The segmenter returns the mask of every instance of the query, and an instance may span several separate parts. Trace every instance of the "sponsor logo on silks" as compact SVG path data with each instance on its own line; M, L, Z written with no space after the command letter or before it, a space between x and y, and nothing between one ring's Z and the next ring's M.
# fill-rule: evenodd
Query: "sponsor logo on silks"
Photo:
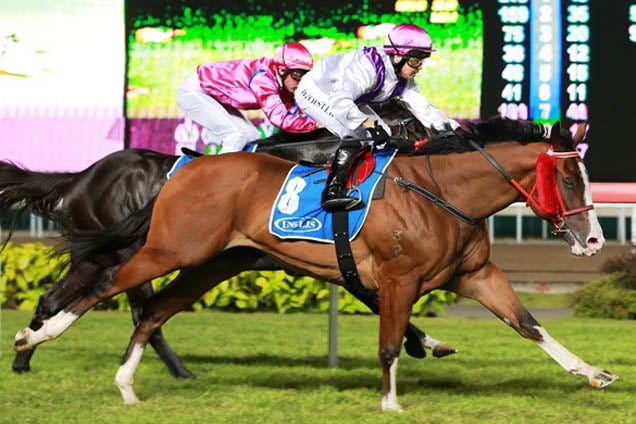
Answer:
M278 219L274 222L274 226L280 230L288 232L299 233L309 232L319 230L322 228L322 222L318 219L314 217L287 217Z

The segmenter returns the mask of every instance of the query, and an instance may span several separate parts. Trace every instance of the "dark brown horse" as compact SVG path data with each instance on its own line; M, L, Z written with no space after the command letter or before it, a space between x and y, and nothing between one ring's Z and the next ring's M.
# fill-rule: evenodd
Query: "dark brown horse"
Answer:
M425 148L426 156L397 156L386 171L387 184L383 200L373 201L364 228L351 244L362 282L370 290L378 290L380 299L379 357L382 367L382 410L399 410L396 383L400 346L415 300L434 289L444 289L477 300L525 338L532 340L568 372L586 377L593 387L605 387L619 377L584 362L552 338L522 305L502 271L491 261L486 218L516 201L527 200L534 211L551 222L554 230L562 235L574 255L593 255L605 244L592 204L587 173L571 139L555 125L548 140L536 136L543 132L533 123L497 120L473 127L476 141L429 143ZM149 336L168 319L214 285L241 271L246 255L263 253L292 268L339 285L343 283L332 244L282 240L268 232L269 215L281 185L294 163L270 156L237 153L218 157L198 158L167 182L153 205L100 234L78 235L87 257L116 241L121 230L142 226L153 212L145 245L117 271L114 280L106 279L89 294L79 296L36 331L25 329L16 336L16 349L28 348L60 334L97 302L174 270L182 270L174 282L148 301L115 379L126 403L138 401L133 389L133 378ZM575 143L582 141L582 131L573 138Z
M166 180L166 175L178 157L141 149L130 149L110 154L83 171L75 173L53 173L29 171L9 162L0 162L0 216L12 208L32 212L74 230L96 230L105 228L138 210L158 193ZM104 250L102 255L91 262L74 260L66 276L42 295L29 327L36 332L44 321L55 314L80 291L90 288L106 273L110 273L139 249L141 242ZM330 161L340 141L324 129L304 134L279 133L259 142L256 151L291 160L321 163ZM426 129L413 117L404 104L397 100L373 106L377 113L391 126L397 142L406 150L416 141L427 135ZM408 325L405 347L412 357L425 357L424 347L431 349L434 356L439 357L455 352L453 348L432 338L416 327ZM150 338L151 344L174 376L189 377L190 373L172 350L159 329ZM134 322L138 320L144 301L154 292L149 282L127 291ZM29 371L34 348L16 354L12 369L17 372ZM281 265L262 255L250 263L245 262L245 269L279 269ZM378 311L377 293L363 290L354 290L354 294L374 312Z

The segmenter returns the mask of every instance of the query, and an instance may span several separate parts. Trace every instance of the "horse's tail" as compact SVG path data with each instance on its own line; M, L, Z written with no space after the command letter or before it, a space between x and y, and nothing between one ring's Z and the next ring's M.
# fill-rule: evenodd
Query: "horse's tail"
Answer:
M0 215L4 215L11 207L17 207L22 212L29 211L45 218L55 220L56 216L55 210L67 189L78 173L56 173L36 172L27 170L7 161L0 161Z
M62 228L61 232L68 245L66 249L70 251L72 264L86 261L97 263L107 267L120 263L130 257L130 249L137 250L145 240L149 227L156 196L154 196L140 209L132 213L125 218L102 230L83 230L71 226Z

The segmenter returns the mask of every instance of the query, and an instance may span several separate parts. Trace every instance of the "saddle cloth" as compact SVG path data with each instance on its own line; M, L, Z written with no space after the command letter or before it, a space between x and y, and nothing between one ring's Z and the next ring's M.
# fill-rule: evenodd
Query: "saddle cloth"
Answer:
M180 156L174 163L170 170L167 172L166 177L168 180L178 170L194 159L195 159L198 152L192 151L192 155L185 154ZM258 144L247 144L243 149L243 151L250 152L254 152L257 150ZM191 150L187 148L183 148L182 151L186 152Z
M182 167L194 159L193 157L186 155L181 155L174 163L170 170L168 171L166 175L166 179L167 179L171 178L174 173Z
M282 239L298 239L329 243L333 243L332 214L324 210L321 206L321 195L324 188L327 176L327 169L297 164L291 169L282 185L272 208L269 225L270 233ZM375 160L374 172L358 185L359 192L353 194L361 197L365 207L349 211L349 239L353 240L358 234L362 227L367 215L372 199L372 195L381 176L397 153L397 149L382 149L373 153Z

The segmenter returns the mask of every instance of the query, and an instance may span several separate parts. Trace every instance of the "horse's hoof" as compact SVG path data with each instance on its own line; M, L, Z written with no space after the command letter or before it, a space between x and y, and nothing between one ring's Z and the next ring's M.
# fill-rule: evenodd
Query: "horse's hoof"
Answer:
M600 389L605 387L613 383L619 379L619 376L615 375L609 371L603 370L597 375L590 379L590 385L594 388Z
M16 373L20 373L18 374L30 372L31 370L30 365L27 364L26 366L22 365L15 365L15 363L12 367L12 370Z
M123 400L124 404L129 405L133 405L141 402L140 401L135 395L133 398L128 398Z
M453 354L458 352L458 350L454 348L447 344L443 343L444 344L436 345L432 352L434 357L439 358Z
M188 379L193 379L196 377L190 371L184 368L183 369L177 370L173 372L173 376L177 378Z
M400 405L396 402L390 402L383 398L382 401L381 408L382 412L395 412L399 413L403 412L403 410Z
M397 408L387 407L382 407L382 412L397 413L402 413L403 411L403 410L398 404L398 406Z
M26 367L18 367L14 365L12 368L14 373L23 374L29 372L31 372L31 367L27 365Z
M411 341L407 339L404 343L404 347L407 354L412 357L419 359L422 359L426 357L426 352L422 344L419 340Z

